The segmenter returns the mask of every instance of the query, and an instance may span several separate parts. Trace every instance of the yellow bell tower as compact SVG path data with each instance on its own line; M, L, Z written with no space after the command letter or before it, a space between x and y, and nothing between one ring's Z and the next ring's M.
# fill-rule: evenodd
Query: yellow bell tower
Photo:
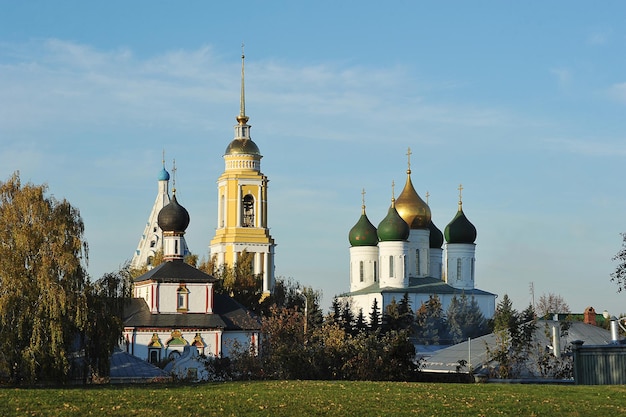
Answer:
M245 251L253 255L253 266L255 275L262 275L263 292L269 295L273 290L275 281L274 272L274 255L275 243L269 232L267 221L267 195L268 179L260 170L261 155L259 149L250 136L250 127L247 123L249 119L245 114L244 71L244 55L242 51L240 114L236 119L238 123L235 127L235 137L226 149L224 156L225 170L218 179L218 209L216 234L210 243L210 256L216 258L216 267L235 265L241 253Z

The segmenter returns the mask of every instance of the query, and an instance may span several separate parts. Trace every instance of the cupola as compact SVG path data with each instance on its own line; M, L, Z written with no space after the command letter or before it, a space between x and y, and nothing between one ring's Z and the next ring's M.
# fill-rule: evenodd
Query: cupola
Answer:
M352 246L376 246L378 242L377 228L369 221L365 211L365 204L363 198L362 211L361 216L356 224L352 228L349 233L349 241ZM365 191L363 191L364 196Z
M415 190L411 180L410 158L411 152L409 147L407 154L409 159L407 173L407 179L404 188L400 194L396 201L396 208L399 214L410 227L412 229L428 229L431 218L431 211L427 203L422 200Z
M463 243L472 244L476 241L477 233L475 226L468 220L463 211L462 206L462 197L461 193L463 188L461 184L459 187L459 201L457 213L450 223L446 227L444 232L447 243Z
M409 225L405 222L396 209L395 204L395 198L392 197L392 201L386 217L379 223L377 231L378 237L381 242L386 241L405 241L409 238L410 230Z

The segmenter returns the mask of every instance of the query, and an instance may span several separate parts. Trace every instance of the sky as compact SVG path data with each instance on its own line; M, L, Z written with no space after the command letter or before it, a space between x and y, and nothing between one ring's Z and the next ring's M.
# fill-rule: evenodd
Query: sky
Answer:
M276 243L276 275L322 292L326 309L334 296L349 290L349 231L360 217L363 188L368 217L375 226L385 217L392 198L392 180L397 195L406 181L407 149L411 149L412 182L423 199L428 191L433 221L442 231L456 214L459 184L463 185L463 210L477 229L476 286L500 297L507 293L519 311L548 293L560 294L575 313L592 306L597 312L626 313L626 297L610 279L626 227L625 161L626 157L626 2L534 1L392 1L240 2L168 1L0 1L0 181L19 171L22 181L48 185L49 195L66 199L81 211L89 247L88 271L93 280L118 269L133 256L156 196L163 151L169 172L175 158L177 199L192 216L186 239L191 251L205 258L217 224L217 179L224 169L223 153L233 137L240 100L241 44L245 43L245 104L253 139L262 152L261 170L269 179L269 224Z

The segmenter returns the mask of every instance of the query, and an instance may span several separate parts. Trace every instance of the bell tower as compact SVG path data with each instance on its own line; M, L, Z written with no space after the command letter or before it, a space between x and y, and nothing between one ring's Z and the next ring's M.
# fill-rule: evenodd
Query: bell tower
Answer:
M217 181L218 195L217 226L215 235L210 244L210 256L215 259L217 268L224 266L233 267L244 250L253 256L253 273L262 277L263 293L269 294L273 291L275 279L274 274L274 257L275 243L269 232L267 221L267 191L269 179L261 172L260 163L262 156L257 145L251 140L249 119L245 112L244 67L245 57L242 49L240 113L236 118L234 138L227 147L224 155L225 169Z

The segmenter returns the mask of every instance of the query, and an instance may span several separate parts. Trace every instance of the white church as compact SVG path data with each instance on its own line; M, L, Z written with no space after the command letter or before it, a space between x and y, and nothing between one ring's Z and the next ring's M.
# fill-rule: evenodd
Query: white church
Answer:
M259 348L260 320L231 297L213 292L216 278L184 262L184 258L189 252L184 236L190 221L189 212L177 202L175 187L170 198L169 189L170 176L164 165L157 178L158 189L156 199L131 262L131 268L138 269L147 266L147 272L135 278L133 284L133 298L125 313L122 348L128 353L155 364L167 359L174 359L174 365L182 363L188 368L199 372L195 358L199 356L212 357L228 356L235 346L255 350ZM254 273L263 276L263 291L269 294L274 288L274 243L267 224L267 178L260 172L260 161L262 157L256 144L252 141L244 104L244 56L242 56L241 102L234 138L228 145L224 154L225 170L218 180L218 224L209 248L218 265L232 267L244 250L254 255ZM154 266L151 260L159 250L163 252L164 263Z
M437 295L445 312L454 296L458 298L463 294L476 300L484 316L489 319L494 315L496 294L476 288L475 273L476 229L463 212L461 188L459 186L459 201L456 215L445 228L445 235L432 223L430 206L416 193L411 180L410 157L410 148L408 154L409 159L406 183L397 200L393 197L386 217L375 227L368 218L363 200L361 216L349 233L350 251L350 291L338 298L343 303L348 303L355 315L362 311L364 318L368 318L375 300L382 313L393 300L398 303L407 293L412 308L414 312L433 295Z

